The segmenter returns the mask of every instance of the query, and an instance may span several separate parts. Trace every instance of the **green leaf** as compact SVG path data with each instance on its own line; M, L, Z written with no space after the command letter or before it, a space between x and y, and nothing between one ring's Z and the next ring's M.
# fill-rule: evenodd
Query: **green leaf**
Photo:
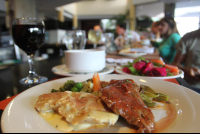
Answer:
M144 60L145 62L145 58L141 56L139 57L133 61L133 64L139 61Z
M132 74L135 74L136 71L134 67L132 66L127 68L131 69L130 70Z

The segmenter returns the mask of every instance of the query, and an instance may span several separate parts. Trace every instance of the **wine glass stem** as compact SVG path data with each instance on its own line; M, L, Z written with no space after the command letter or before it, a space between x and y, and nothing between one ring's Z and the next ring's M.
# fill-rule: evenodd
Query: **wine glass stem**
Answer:
M95 44L93 44L94 49L98 48L97 47L97 45Z
M29 67L29 75L35 75L36 73L34 63L34 55L33 54L31 55L26 56L28 57Z

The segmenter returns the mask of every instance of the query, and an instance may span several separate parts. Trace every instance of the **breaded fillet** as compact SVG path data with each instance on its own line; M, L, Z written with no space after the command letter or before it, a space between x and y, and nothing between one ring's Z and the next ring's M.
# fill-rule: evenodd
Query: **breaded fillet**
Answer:
M67 121L74 125L86 123L95 124L111 124L111 125L115 124L118 119L118 115L115 114L107 111L106 107L107 107L101 99L93 94L80 92L74 92L69 91L65 92L61 92L53 93L46 94L39 96L38 100L35 105L35 109L39 112L57 111L55 112L57 112L64 117L65 117L66 121Z

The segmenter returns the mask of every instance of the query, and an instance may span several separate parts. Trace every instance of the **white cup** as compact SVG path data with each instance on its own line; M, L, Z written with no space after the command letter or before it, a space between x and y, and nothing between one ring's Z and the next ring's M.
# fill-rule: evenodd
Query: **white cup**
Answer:
M149 39L144 39L140 42L142 42L142 45L150 45L151 43Z
M73 72L81 73L85 73L99 71L103 70L105 67L106 61L106 57L105 50L97 49L85 49L83 50L66 50L65 53L65 62L67 69Z

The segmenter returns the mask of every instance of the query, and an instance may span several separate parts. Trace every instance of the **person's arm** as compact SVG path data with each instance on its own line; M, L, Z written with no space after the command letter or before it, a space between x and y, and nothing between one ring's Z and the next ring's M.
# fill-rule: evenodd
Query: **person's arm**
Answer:
M199 77L195 75L200 75L200 70L198 70L198 69L193 67L189 68L188 68L181 66L181 63L184 62L185 58L186 58L186 54L182 54L179 52L177 52L173 62L172 64L176 66L184 72L186 76L187 75L189 78L197 80L200 80L200 77Z

